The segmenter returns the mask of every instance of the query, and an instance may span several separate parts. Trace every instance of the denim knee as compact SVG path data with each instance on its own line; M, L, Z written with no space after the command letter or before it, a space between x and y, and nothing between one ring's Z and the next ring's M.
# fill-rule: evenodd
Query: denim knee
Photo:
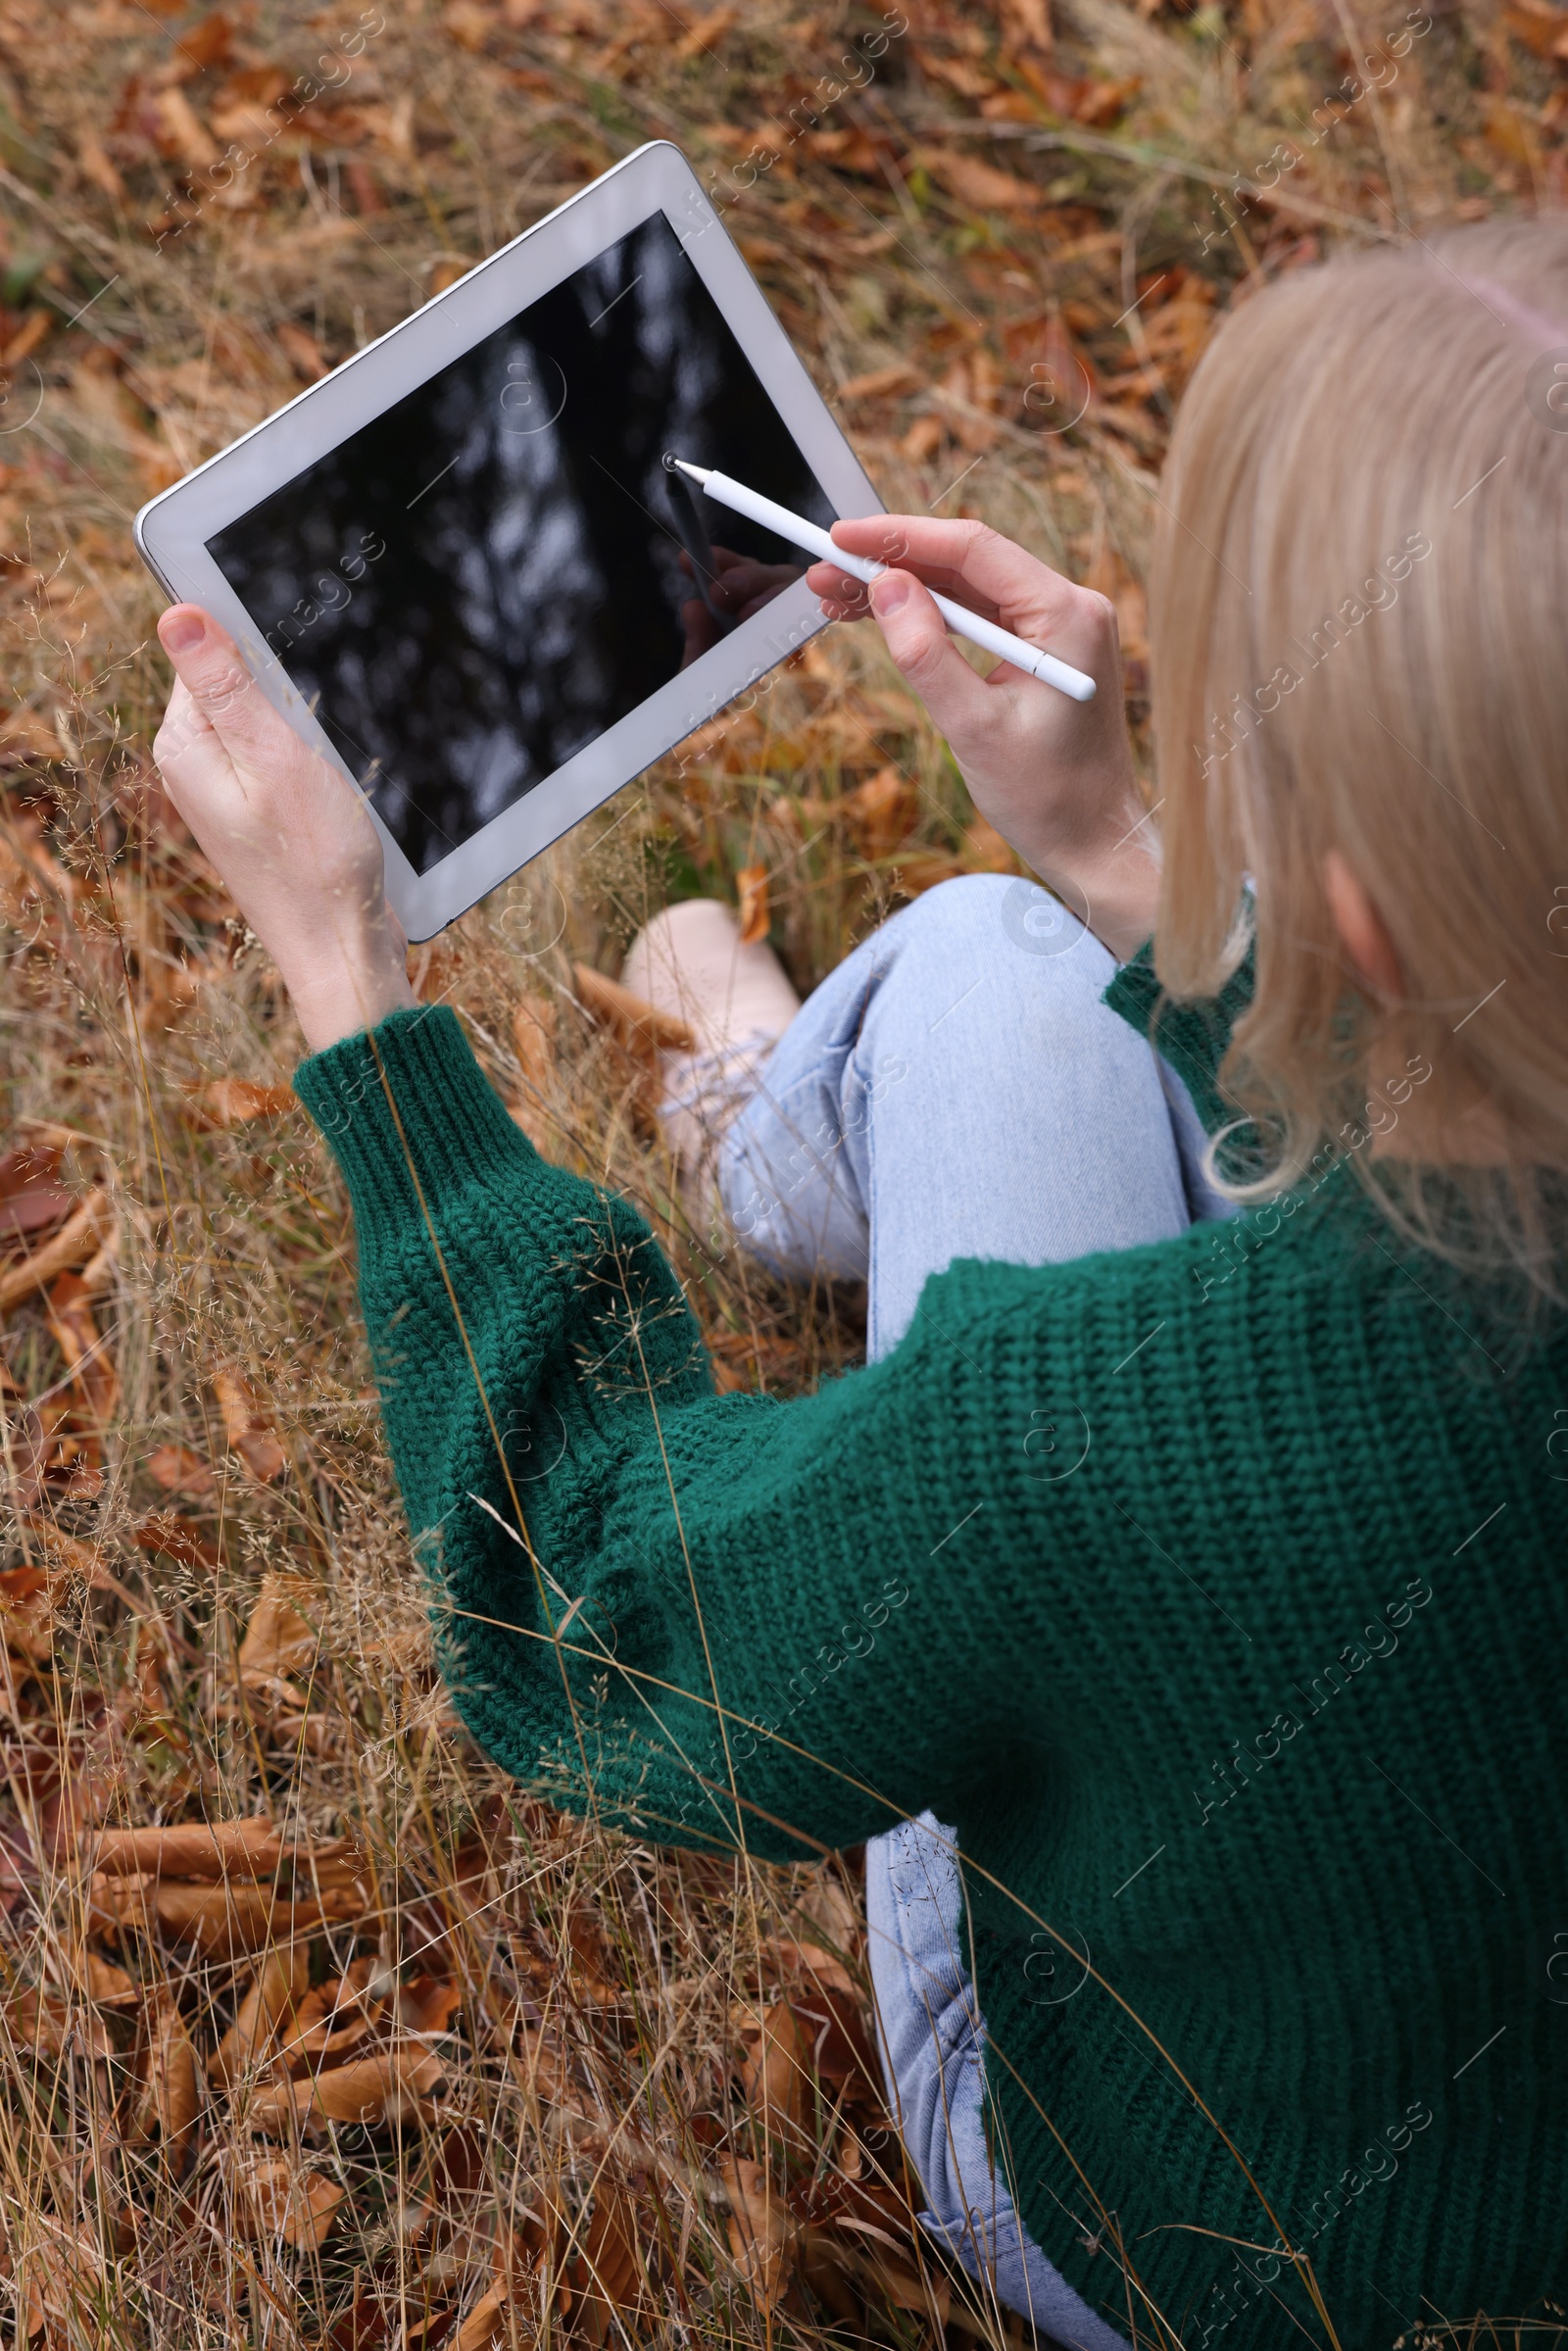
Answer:
M1100 1000L1115 969L1114 958L1075 914L1035 881L1021 876L978 874L957 876L935 887L899 912L875 937L884 944L883 967L866 1009L880 1025L910 1017L927 1036L989 979L1017 990L1021 982L1036 1001L1047 992L1057 1004L1075 1004L1103 1020Z
M715 1174L732 1225L750 1251L780 1273L870 1276L875 1344L904 1326L924 1276L962 1253L1035 1264L1177 1229L1186 1221L1169 1130L1149 1048L1100 1002L1114 960L1072 912L1034 882L1014 875L957 876L911 903L858 947L805 1004L764 1067L757 1094L724 1136ZM1112 1132L1140 1148L1108 1148Z

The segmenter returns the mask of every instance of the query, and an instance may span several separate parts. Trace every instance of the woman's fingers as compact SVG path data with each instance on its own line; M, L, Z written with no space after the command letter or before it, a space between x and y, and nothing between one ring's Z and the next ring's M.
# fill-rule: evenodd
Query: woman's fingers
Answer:
M958 651L925 586L908 572L892 568L869 588L870 606L896 665L924 703L939 731L948 738L960 761L973 755L1003 715L1004 699L980 678Z
M196 704L183 682L177 677L153 745L153 759L172 802L183 820L200 835L206 804L215 796L233 791L233 764L220 736Z
M195 712L217 735L233 758L248 767L286 771L310 754L287 722L261 692L225 629L198 607L186 604L172 607L158 621L159 637Z
M818 561L809 566L806 575L808 587L821 601L830 617L836 619L863 618L870 612L869 594L866 585L827 561Z
M159 632L178 676L155 751L176 805L208 856L241 897L249 875L275 864L288 874L302 906L313 883L359 898L368 889L379 906L384 856L363 793L302 739L259 688L226 631L210 615L191 606L176 606L162 616Z
M270 953L293 999L308 1042L316 1051L412 1002L401 932L392 927L385 904L383 847L362 795L299 736L260 690L226 631L198 608L182 604L162 616L159 632L177 678L155 750L175 803L208 858L226 881L241 911Z
M177 676L153 745L155 759L162 769L177 760L180 756L203 741L216 742L212 728L196 707L184 683Z
M835 521L831 534L848 552L912 569L931 584L979 610L1005 614L1010 624L1025 621L1052 628L1070 616L1081 592L1069 581L985 524L974 520L947 521L928 516L898 514Z

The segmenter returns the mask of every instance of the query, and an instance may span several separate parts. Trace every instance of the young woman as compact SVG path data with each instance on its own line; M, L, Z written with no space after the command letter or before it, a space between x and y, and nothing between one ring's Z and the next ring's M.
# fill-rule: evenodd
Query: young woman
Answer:
M1568 442L1553 396L1568 369L1568 234L1531 223L1478 229L1294 275L1225 324L1187 396L1160 496L1151 612L1158 779L1150 817L1135 790L1109 608L977 526L905 517L837 526L845 548L899 557L871 600L895 660L947 736L976 802L1050 888L976 878L932 893L863 945L790 1023L723 1146L719 1184L755 1248L869 1268L873 1362L803 1401L717 1396L676 1280L627 1203L540 1160L481 1077L451 1012L415 1008L357 800L253 692L223 632L186 606L160 624L178 678L157 750L172 795L278 963L313 1050L298 1086L341 1161L357 1212L362 1295L410 1524L435 1585L451 1686L477 1739L521 1779L642 1836L794 1858L871 1837L872 1959L891 2083L936 2233L1061 2343L1386 2344L1413 2324L1528 2311L1568 2283L1568 1339L1559 1315L1568 1146ZM946 637L923 583L945 586L1100 679L1087 710L1004 665L983 683ZM713 991L710 938L686 970L720 1060L745 1041ZM864 609L825 565L811 579L834 613ZM640 950L682 985L678 929Z

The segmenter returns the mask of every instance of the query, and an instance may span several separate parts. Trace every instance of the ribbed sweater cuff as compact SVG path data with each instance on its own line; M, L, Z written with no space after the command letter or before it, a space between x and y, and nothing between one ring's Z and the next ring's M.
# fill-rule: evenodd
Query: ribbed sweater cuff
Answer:
M325 1137L346 1178L364 1249L368 1236L386 1234L421 1211L410 1170L411 1160L429 1210L454 1190L491 1181L504 1164L512 1196L530 1162L546 1180L550 1172L512 1119L479 1067L452 1009L439 1007L394 1011L372 1031L353 1034L304 1062L295 1075L295 1090Z

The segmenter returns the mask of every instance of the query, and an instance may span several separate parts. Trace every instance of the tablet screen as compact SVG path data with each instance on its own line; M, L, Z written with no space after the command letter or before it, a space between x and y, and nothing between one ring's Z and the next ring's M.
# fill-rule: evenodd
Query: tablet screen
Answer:
M632 710L736 624L713 583L734 588L742 617L800 576L808 559L753 523L712 505L662 466L664 450L721 470L825 526L836 513L662 213L656 214L206 543L210 552L416 871L427 870Z

